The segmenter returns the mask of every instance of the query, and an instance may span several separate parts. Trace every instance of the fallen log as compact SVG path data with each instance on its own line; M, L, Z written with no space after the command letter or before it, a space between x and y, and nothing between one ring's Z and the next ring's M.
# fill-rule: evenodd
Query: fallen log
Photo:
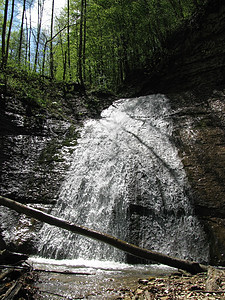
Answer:
M84 272L75 272L66 270L64 271L51 270L41 269L34 268L33 271L37 272L46 273L64 274L65 275L74 275L78 276L76 275L89 276L96 275L96 273Z
M0 252L0 264L6 264L15 265L19 264L24 261L28 259L28 256L24 254L19 253L11 252L5 249L1 251Z
M54 217L48 214L41 211L24 205L20 203L5 197L0 196L0 204L16 211L27 215L38 220L70 231L74 233L82 235L108 244L116 248L133 255L142 258L156 262L187 271L192 274L196 274L198 273L207 271L207 266L191 261L176 258L153 251L147 250L149 249L144 249L119 239L110 235L86 228L86 227L74 224L62 219Z
M34 272L51 273L61 274L70 275L83 275L85 276L90 275L94 275L97 273L83 272L76 272L65 270L66 271L49 270L37 268L32 268L33 273ZM0 273L0 282L1 280L1 279L7 276L14 271L17 270L29 271L29 267L27 266L16 266L4 265L0 265L0 269L3 269L3 271L4 272ZM5 268L5 272L4 270Z
M21 282L17 281L16 282L12 284L12 285L1 298L3 300L11 300L15 299L15 296L17 296L22 287L23 286Z
M13 269L8 269L4 268L2 272L0 274L0 282L11 273L15 270Z

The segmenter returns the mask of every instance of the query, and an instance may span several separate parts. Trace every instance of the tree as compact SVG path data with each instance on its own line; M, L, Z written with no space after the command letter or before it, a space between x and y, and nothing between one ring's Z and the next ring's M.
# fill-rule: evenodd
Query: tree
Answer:
M85 0L81 0L80 19L80 30L79 34L80 34L79 38L79 42L78 59L78 77L81 85L85 84L84 83L83 80L83 76L84 58L85 60L84 56L85 46L84 41L86 37L84 37L84 33L86 29L84 29L86 21L85 23L84 20L86 20L85 14L86 8L86 2Z
M45 0L38 0L38 16L37 27L36 44L35 56L34 63L34 71L36 71L37 67L39 52L39 46L41 30L43 14L44 8L44 4Z
M70 50L70 0L67 0L67 51L65 53L65 63L68 59L68 63L69 75L70 80L72 79L71 72L71 67ZM66 73L66 69L63 70L65 70L65 75ZM66 64L65 67L66 68Z
M19 65L21 62L21 54L22 50L23 34L24 18L26 7L26 0L23 0L23 6L22 13L21 22L20 33L19 44L18 57Z
M9 52L10 39L12 27L14 13L15 1L16 0L12 0L11 9L11 14L9 26L7 38L7 43L6 47L5 60L4 64L7 65L7 63Z
M31 17L31 4L33 0L23 0L20 30L16 30L13 24L14 0L12 0L11 20L7 22L7 16L9 19L9 0L5 0L4 7L4 15L2 21L2 51L1 55L2 65L6 65L9 52L14 53L18 49L17 58L20 64L24 66L31 60L34 64L32 69L36 72L49 73L50 77L68 81L77 81L94 87L115 89L122 83L129 73L137 69L150 68L156 61L156 53L160 52L168 34L174 30L197 9L204 4L206 0L116 0L67 0L66 8L57 19L54 12L55 0L52 0L50 35L42 30L42 22L45 0L38 0L38 19L36 28L32 28ZM63 31L53 39L55 19L58 23L59 31L66 26L67 30ZM22 51L25 44L25 58L22 62ZM40 48L43 43L43 52ZM13 39L19 35L18 40ZM26 30L24 24L26 18ZM71 24L77 24L71 28ZM28 4L30 11L27 10Z
M53 53L53 33L54 17L54 0L52 0L52 5L51 22L51 27L50 40L51 38L50 43L50 76L53 80L54 76L54 70Z
M8 9L9 1L7 0L5 2L4 12L4 16L2 28L2 68L4 69L6 65L6 48L5 50L6 44L6 37L7 21Z
M27 37L28 39L28 57L27 57L29 64L29 70L31 67L31 45L32 29L32 22L31 9L33 4L33 0L31 0L29 7L29 32Z

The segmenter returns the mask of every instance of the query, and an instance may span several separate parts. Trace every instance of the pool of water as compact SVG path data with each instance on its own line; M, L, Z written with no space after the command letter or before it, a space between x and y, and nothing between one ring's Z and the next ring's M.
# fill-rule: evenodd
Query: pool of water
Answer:
M138 280L145 279L152 277L166 276L177 271L176 269L161 265L131 265L109 261L85 260L81 259L75 260L53 260L34 257L29 260L29 263L33 265L34 269L43 270L39 272L39 281L37 285L41 299L115 299L122 298L125 292L134 289L138 286Z

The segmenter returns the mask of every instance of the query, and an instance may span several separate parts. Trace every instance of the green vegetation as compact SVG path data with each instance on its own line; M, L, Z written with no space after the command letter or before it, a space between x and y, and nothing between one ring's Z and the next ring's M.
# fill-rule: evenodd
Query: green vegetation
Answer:
M39 7L39 17L36 27L27 21L32 17L32 11L35 1L25 0L19 5L12 0L5 0L4 4L1 0L0 4L1 40L1 65L3 70L16 69L16 76L7 77L7 83L10 89L14 89L30 101L34 101L39 105L49 105L46 95L45 84L45 77L49 77L52 81L71 82L76 82L91 89L95 88L116 91L118 87L125 79L129 73L137 69L149 69L153 61L156 62L156 54L163 52L162 46L168 35L176 29L206 2L206 0L68 0L66 6L62 11L60 16L56 17L54 11L54 0L52 2L51 21L47 29L42 23L42 15L45 5L43 0L37 0ZM40 91L39 96L35 94L37 79L37 74L39 74ZM29 90L24 84L25 76L29 82ZM18 78L19 72L23 82L19 82ZM20 15L14 16L19 7Z
M51 81L45 77L41 77L38 73L31 72L21 69L9 67L6 67L4 71L0 71L0 92L7 96L7 95L11 96L12 95L23 102L24 104L29 106L30 108L35 114L42 110L43 111L47 110L53 114L61 115L60 114L62 110L62 105L63 87L62 83L56 81Z

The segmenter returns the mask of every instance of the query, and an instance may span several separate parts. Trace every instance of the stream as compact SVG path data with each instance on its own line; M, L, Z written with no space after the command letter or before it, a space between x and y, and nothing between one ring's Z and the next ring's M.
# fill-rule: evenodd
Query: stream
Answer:
M161 265L133 265L108 261L86 260L82 259L68 260L57 260L34 257L29 260L29 263L33 265L34 269L40 269L48 272L39 272L39 281L37 285L41 299L107 299L117 299L123 295L127 291L137 288L139 281L147 278L165 276L170 274L176 272L176 269ZM64 274L63 272L68 272L68 274Z

